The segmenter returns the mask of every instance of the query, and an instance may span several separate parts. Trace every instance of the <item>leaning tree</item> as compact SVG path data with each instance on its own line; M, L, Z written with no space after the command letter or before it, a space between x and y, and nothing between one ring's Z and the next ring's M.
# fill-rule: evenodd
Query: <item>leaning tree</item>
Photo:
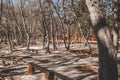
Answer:
M105 16L102 11L102 8L100 7L100 3L99 1L101 0L85 0L85 3L88 9L89 13L92 26L94 30L94 32L96 36L98 44L99 54L99 72L98 79L101 80L118 80L118 74L117 63L115 57L116 59L117 50L116 45L117 47L117 42L119 41L115 41L117 38L118 34L114 34L112 38L111 33L109 27L109 26L106 21ZM115 25L115 29L113 29L116 33L116 27ZM118 0L113 0L116 1Z

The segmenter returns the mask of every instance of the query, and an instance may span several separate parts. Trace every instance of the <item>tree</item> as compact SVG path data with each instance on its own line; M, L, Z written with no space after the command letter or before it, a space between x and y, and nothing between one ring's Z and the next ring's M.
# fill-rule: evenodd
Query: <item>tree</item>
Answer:
M43 17L42 18L42 24L44 31L44 40L43 44L45 45L43 45L46 49L46 53L51 53L50 50L50 46L49 48L50 44L50 35L49 22L48 24L49 20L49 19L47 15L48 15L47 11L49 11L47 9L49 8L47 7L49 6L47 1L45 1L43 6L42 7L42 2L39 0L38 0L39 6L39 11L40 9ZM47 8L46 10L42 8Z
M105 16L102 12L101 8L99 4L99 0L85 0L85 3L88 9L90 16L92 26L94 30L94 32L96 36L98 44L99 54L99 74L98 76L99 80L118 80L118 74L117 63L115 59L116 54L117 50L114 45L113 42L115 42L111 40L113 40L110 34L111 34L110 31L109 27L106 21ZM115 36L118 34L114 35Z
M113 6L114 4L113 8L114 14L113 13L114 19L114 25L112 33L113 39L113 44L117 51L118 51L118 46L119 32L119 24L117 23L119 23L118 19L119 21L118 16L118 9L119 9L118 5L120 5L120 1L118 0L113 0ZM116 52L116 56L117 58L117 54ZM119 1L119 2L118 3L118 1Z

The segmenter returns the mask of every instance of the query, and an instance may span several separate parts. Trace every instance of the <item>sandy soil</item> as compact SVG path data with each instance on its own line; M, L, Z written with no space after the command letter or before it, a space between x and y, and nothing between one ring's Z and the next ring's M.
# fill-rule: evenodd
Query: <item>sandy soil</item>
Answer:
M27 73L27 65L29 62L33 62L33 63L46 68L55 72L55 76L57 79L55 80L95 80L97 79L98 65L98 57L96 56L90 56L77 53L70 53L70 52L65 50L64 45L58 46L58 50L55 51L51 50L51 53L49 54L45 54L45 50L43 50L41 45L34 45L29 48L35 51L26 51L25 48L19 47L15 48L18 50L13 53L9 53L8 50L9 47L6 46L0 50L0 75L5 75L6 77L2 80L45 80L44 77L46 75L38 70L35 71L35 74L31 75ZM89 49L89 47L85 47L80 44L76 44L71 46L71 49L78 49L82 50L85 49ZM92 48L94 48L96 51L97 54L97 45L95 44L91 44ZM50 47L52 48L52 46Z

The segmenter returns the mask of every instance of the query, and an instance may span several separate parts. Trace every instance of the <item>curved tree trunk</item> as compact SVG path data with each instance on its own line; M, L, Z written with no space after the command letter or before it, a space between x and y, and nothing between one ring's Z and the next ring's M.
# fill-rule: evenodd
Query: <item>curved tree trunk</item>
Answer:
M42 19L43 23L44 35L45 33L44 37L44 41L47 41L43 43L45 44L44 45L46 49L46 53L51 53L50 50L50 32L48 26L50 25L48 25L46 16L44 12L44 10L42 4L40 0L38 0L39 6L42 12L42 17L43 15Z
M119 32L119 28L118 19L119 21L118 16L118 9L119 9L118 5L120 4L120 0L113 0L113 5L114 5L113 9L114 13L113 16L114 14L114 27L112 32L113 40L113 44L115 47L118 53L118 46ZM117 58L117 54L116 52L116 56Z
M9 7L8 4L9 6L9 1L7 1L7 6L5 7L9 9L7 10L6 11L7 15L6 13L6 20L7 18L6 23L6 37L8 41L8 45L9 43L11 54L14 50L13 51L14 47L12 41L12 34L10 29L11 27L10 16L11 18L10 13Z
M27 26L25 22L25 19L23 11L23 6L22 8L23 2L21 1L19 2L21 3L20 10L22 18L23 26L27 40L26 45L27 50L29 50L30 42L30 38L29 33L27 29Z
M15 29L14 35L15 35L15 40L17 41L15 42L16 44L19 45L19 43L22 44L19 41L24 39L23 36L21 29L20 29L20 24L18 23L17 15L15 14L15 7L13 3L13 1L11 1L11 4L12 6L11 6L11 9L13 14L13 18L14 18L16 25L16 27L13 28ZM19 31L20 36L18 34L15 33L17 32L16 30L18 30ZM9 1L10 2L10 1ZM10 3L9 4L10 4ZM14 44L13 45L14 45Z
M85 3L87 6L88 10L90 14L90 17L93 28L97 39L99 51L99 74L98 76L99 80L118 80L117 62L115 60L116 51L117 51L114 45L113 44L113 43L110 33L109 27L106 22L105 17L103 14L99 5L99 0L84 0L86 1Z
M58 18L61 24L61 26L63 33L64 41L63 39L65 47L68 51L70 49L70 45L69 45L71 43L68 43L68 45L67 44L67 40L65 38L65 31L64 26L65 28L64 24L65 25L63 21L60 17L59 13L56 8L54 4L52 3L53 8L55 9L58 16ZM62 6L64 9L64 0L62 0ZM67 27L68 27L68 26L67 25Z

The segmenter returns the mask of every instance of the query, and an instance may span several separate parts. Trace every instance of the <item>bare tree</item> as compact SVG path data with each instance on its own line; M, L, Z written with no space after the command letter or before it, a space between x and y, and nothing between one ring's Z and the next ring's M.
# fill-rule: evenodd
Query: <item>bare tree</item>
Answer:
M61 25L62 33L63 31L64 43L65 47L68 51L70 48L70 27L68 22L70 22L66 20L66 17L64 12L64 8L65 4L64 5L65 1L63 0L62 1L62 6L64 17L65 18L61 18L61 14L60 16L59 11L57 7L52 3L52 5L55 10ZM68 35L67 40L66 37L66 32Z
M0 8L1 6L0 11L0 22L1 20L3 9L3 0L1 0Z
M99 53L99 77L98 75L99 80L118 80L118 74L117 63L115 59L116 54L117 50L114 45L112 39L111 35L110 34L110 30L108 24L106 22L105 15L102 13L101 8L99 5L99 0L85 0L85 4L86 4L90 14L91 23L93 27L95 34L97 38Z
M25 39L24 38L22 32L20 28L21 27L19 23L18 24L19 20L17 18L18 15L16 15L15 10L16 7L14 5L12 0L11 3L12 6L11 7L13 15L13 19L15 20L16 26L16 33L18 31L19 34L16 34L15 41L17 42L14 42L18 45L22 43L20 42Z
M23 2L24 1L20 0L21 6L20 5L20 10L22 18L23 27L25 32L26 38L27 36L27 42L26 40L27 46L27 50L29 50L30 40L29 32L28 32L26 23L25 22L25 16L23 10Z
M49 26L47 22L47 17L46 19L45 10L44 12L42 4L40 0L38 0L40 9L41 11L42 17L43 15L42 20L42 24L44 31L44 43L43 43L46 49L46 53L51 53L50 50L49 46L50 44L50 31L48 26ZM45 3L47 3L46 1ZM46 43L46 44L45 45L45 43Z
M119 32L119 25L118 21L119 23L118 19L119 21L118 16L118 11L119 7L118 6L120 3L120 1L118 0L113 0L113 6L114 4L113 9L114 15L113 13L114 17L114 26L112 32L112 34L113 44L116 49L118 52L118 46ZM116 58L117 56L117 52L116 53ZM118 1L119 1L119 2L118 3Z

